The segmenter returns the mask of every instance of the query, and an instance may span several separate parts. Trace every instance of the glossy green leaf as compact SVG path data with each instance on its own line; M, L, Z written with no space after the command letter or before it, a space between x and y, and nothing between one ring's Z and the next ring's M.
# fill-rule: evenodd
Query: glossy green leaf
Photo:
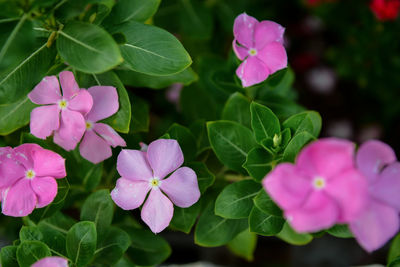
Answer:
M132 114L130 128L130 133L147 132L148 132L149 128L150 119L149 116L149 106L147 102L143 99L136 96L130 93L129 95L131 103L132 103Z
M222 217L230 219L239 219L248 217L253 207L253 199L258 193L260 189L260 184L255 182L251 180L243 180L226 186L218 196L215 203L215 214Z
M202 88L200 88L197 83L183 88L181 92L180 99L180 104L182 111L183 116L190 122L200 119L211 120L215 120L217 117L217 106L214 99Z
M281 231L276 236L288 243L294 245L305 245L312 241L313 237L311 234L300 234L293 230L287 222L286 221Z
M352 238L353 236L350 230L347 225L342 224L340 225L338 224L328 229L327 232L332 235L339 238Z
M182 71L189 66L192 62L191 58L182 45L172 34L160 28L153 26L131 21L112 27L111 32L114 33L122 33L126 38L127 42L120 46L122 54L128 67L135 71L151 75L171 75Z
M1 248L0 253L0 260L1 266L8 267L19 267L16 254L17 248L17 246L5 246Z
M389 263L393 261L398 257L400 256L400 234L398 234L393 240L391 243L390 249L388 255L388 261Z
M278 234L282 229L285 221L282 217L269 214L265 213L255 206L254 206L250 214L249 219L249 223L250 231L264 236L270 236Z
M395 258L393 261L392 261L388 263L387 267L400 267L400 257Z
M187 164L188 167L192 168L195 172L197 176L198 183L201 194L203 194L206 190L209 187L214 183L215 179L215 175L209 171L206 165L202 162L192 162Z
M257 208L263 212L269 214L280 217L282 217L282 212L280 208L276 205L268 195L265 190L264 188L258 192L257 196L253 198L254 203Z
M231 219L223 218L214 214L214 202L210 202L201 215L195 229L195 243L201 246L210 247L214 247L224 245L226 244L234 238L241 232L247 228L248 224L246 219Z
M68 232L66 238L66 246L68 257L71 259L72 263L78 267L81 266L86 266L92 259L96 249L96 244L97 240L96 235L96 228L93 222L86 221L82 221L75 224Z
M34 263L40 259L48 256L52 256L50 250L47 245L42 242L38 241L23 241L18 247L16 253L17 260L20 267L29 267Z
M114 267L136 267L136 265L126 257L124 257L120 259L117 263L112 266Z
M33 226L22 226L19 233L19 237L21 241L21 242L28 241L34 241L32 240L42 241L43 239L43 235L39 229L37 227Z
M256 141L260 142L266 138L274 138L275 135L279 136L280 132L280 124L278 119L274 113L267 107L252 101L250 108L251 114L251 125L255 135Z
M8 104L4 104L0 105L0 135L7 135L21 127L29 123L30 119L30 113L35 106L28 98L29 97L25 96L16 102Z
M82 72L91 73L100 73L109 70L123 61L118 46L110 34L100 27L93 24L75 21L67 24L59 33L56 44L57 44L57 49L61 57L71 66Z
M318 136L320 132L322 123L321 121L321 117L318 112L312 111L306 111L292 116L285 121L283 122L282 126L285 128L289 128L291 131L293 136L304 131L306 131L315 137L319 137Z
M195 157L197 152L197 146L195 138L191 131L185 127L176 123L174 123L167 131L167 132L170 136L171 139L173 139L177 140L181 148L184 155L184 158L185 162L189 162L193 160L194 160Z
M113 8L109 16L105 22L105 24L118 24L129 21L133 21L144 22L153 16L157 10L161 0L148 0L144 1L140 0L119 0Z
M211 38L212 33L214 24L213 23L212 9L207 8L204 1L194 0L180 0L180 5L182 9L179 15L181 32L186 36L193 39L198 40L205 40Z
M211 149L210 144L208 138L206 122L204 119L199 119L192 123L189 127L189 128L195 137L198 149L198 154L199 154L208 149Z
M268 151L263 148L252 148L254 149L250 150L244 163L243 166L253 178L257 181L261 181L266 175L272 169L274 162L273 163L274 155L270 152Z
M200 212L201 206L200 202L196 203L190 207L186 208L174 207L174 214L170 224L170 227L177 230L181 231L185 233L189 233L191 230Z
M257 240L257 235L253 233L250 232L248 228L235 237L234 239L227 244L227 246L234 254L247 260L248 261L252 261L254 258L254 252L256 248Z
M294 162L295 159L301 149L308 143L316 139L315 138L315 137L309 133L305 131L302 132L295 135L289 143L284 151L283 157L283 161L292 162Z
M227 101L222 112L222 119L224 120L228 120L237 122L249 128L251 128L251 123L250 104L250 100L240 93L236 92L237 93L232 94Z
M245 171L242 166L246 160L248 152L257 145L256 144L253 134L249 129L235 122L227 121L216 121L212 122L208 122L207 125L209 139L212 147L219 160L229 168L236 171L244 173Z

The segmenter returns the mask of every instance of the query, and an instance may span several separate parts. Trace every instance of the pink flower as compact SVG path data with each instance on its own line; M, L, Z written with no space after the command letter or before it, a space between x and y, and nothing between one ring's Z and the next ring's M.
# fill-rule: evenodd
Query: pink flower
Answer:
M86 129L82 142L80 144L79 149L82 157L96 164L112 156L112 151L110 146L114 147L119 146L126 146L125 142L116 132L113 128L106 124L97 122L110 116L118 111L119 107L117 90L111 86L93 86L87 90L93 98L93 106L89 113L85 115Z
M64 258L55 256L51 256L53 257L49 257L43 258L38 261L31 266L32 267L68 267L68 260Z
M29 99L36 104L46 105L32 109L31 115L30 128L32 134L39 138L44 139L54 133L54 142L67 150L73 150L82 137L85 130L85 121L83 116L91 109L93 102L91 95L85 90L80 88L76 82L72 72L66 71L62 71L59 75L63 95L61 95L59 83L56 76L46 76L28 95Z
M372 0L370 3L370 7L371 11L375 14L376 18L382 21L393 21L397 19L399 13L400 7L400 0Z
M349 222L358 216L364 207L367 193L367 183L363 175L356 170L354 165L354 146L352 142L334 138L325 138L313 142L305 147L298 156L295 164L287 163L281 163L269 174L263 179L263 185L270 196L284 211L285 216L293 228L299 232L313 232L328 228L337 223Z
M381 247L398 232L399 228L400 198L400 162L396 161L396 157L394 151L387 144L374 140L363 143L356 154L356 163L358 168L366 178L368 182L369 197L367 205L363 212L357 219L350 223L350 228L356 239L364 249L370 252Z
M12 149L8 147L0 150L0 185L2 208L3 214L16 217L22 217L31 213L35 207L41 208L51 203L54 199L57 193L57 183L55 178L62 178L66 176L65 161L61 156L54 152L44 149L38 145L34 144L24 144Z
M236 71L237 76L241 79L243 87L247 87L264 81L269 75L287 66L287 57L285 49L283 45L283 36L285 29L280 25L271 21L263 21L259 22L254 18L242 12L235 20L233 30L234 34L233 49L239 59L243 61Z
M154 233L158 233L165 229L169 224L173 215L173 206L172 202L179 207L185 208L190 206L197 202L200 196L196 173L191 168L185 167L178 168L183 164L184 158L180 146L176 140L166 139L159 139L149 144L147 152L143 152L139 150L122 150L118 157L117 164L117 170L122 177L117 180L117 184L111 193L111 197L117 205L123 209L128 210L138 208L144 201L148 192L151 191L141 210L141 217ZM164 179L170 172L174 172L168 178Z

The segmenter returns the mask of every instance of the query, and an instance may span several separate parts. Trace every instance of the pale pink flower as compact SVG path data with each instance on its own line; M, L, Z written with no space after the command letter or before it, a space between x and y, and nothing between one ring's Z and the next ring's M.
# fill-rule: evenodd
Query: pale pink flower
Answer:
M126 146L125 142L112 127L106 124L97 122L108 117L109 117L118 111L119 108L118 95L115 87L109 86L94 86L87 89L93 99L93 107L85 116L86 131L79 147L80 153L84 158L96 164L112 156L112 151L110 146L114 147L119 146Z
M287 56L286 51L283 45L283 37L285 29L280 25L272 21L263 21L259 22L253 17L249 16L245 13L241 13L235 20L233 30L234 34L233 49L238 58L243 61L236 71L237 76L241 79L243 87L247 87L262 82L271 74L283 68L287 67Z
M366 250L370 252L380 248L398 232L399 228L400 198L400 162L396 161L396 156L391 147L386 144L376 140L371 140L362 144L357 153L356 158L356 163L358 168L367 179L369 187L368 186L369 196L367 205L363 212L357 219L350 223L350 228L359 244Z
M366 201L367 189L367 182L361 173L356 170L354 165L354 143L336 138L325 138L313 142L305 147L299 154L295 164L287 163L281 163L269 174L263 179L263 185L269 195L283 210L288 221L297 232L313 232L328 228L337 223L344 223L352 221L361 213Z
M197 202L200 196L196 173L191 168L185 167L179 167L183 164L184 158L180 146L176 140L168 139L159 139L149 144L147 152L136 150L122 150L118 157L117 164L117 170L122 177L117 180L117 184L111 193L111 197L118 206L126 210L131 210L139 207L144 201L149 191L149 195L141 210L141 217L154 233L158 233L165 229L169 224L173 215L173 206L172 202L179 207L185 208L190 206ZM169 177L166 176L173 171Z
M82 137L85 130L85 121L83 116L92 108L93 101L91 95L84 89L80 89L76 82L72 72L68 71L64 71L59 74L59 78L63 94L61 95L59 82L56 76L46 76L28 95L29 99L36 104L45 105L34 109L31 111L30 129L31 133L38 138L45 139L54 133L54 142L67 150L73 150Z
M64 258L55 256L51 256L53 257L46 257L41 259L33 264L31 267L68 267L68 260Z
M62 178L66 176L65 161L59 154L43 148L36 144L23 144L13 149L9 148L4 148L0 150L0 185L2 208L2 213L9 216L20 217L26 216L32 212L34 208L41 208L51 203L54 199L57 193L57 183L55 178Z

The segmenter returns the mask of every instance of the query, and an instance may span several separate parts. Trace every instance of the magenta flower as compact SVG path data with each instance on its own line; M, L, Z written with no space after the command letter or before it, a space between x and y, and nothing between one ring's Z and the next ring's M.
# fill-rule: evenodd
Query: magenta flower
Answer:
M365 205L367 192L367 183L363 175L356 170L354 165L354 144L348 141L334 138L326 138L315 141L304 148L298 156L295 164L287 163L281 163L263 179L263 185L270 196L283 210L288 221L297 232L313 232L328 228L337 223L343 223L353 221L361 212Z
M137 208L143 203L149 191L149 195L142 208L141 213L141 218L150 228L154 233L158 233L165 229L169 224L173 215L173 206L172 202L179 207L185 208L190 206L197 202L200 196L196 173L191 168L185 167L178 168L183 164L184 158L180 146L176 140L166 139L159 139L149 144L147 152L136 150L122 150L118 157L117 164L117 170L122 177L117 180L117 184L111 193L111 197L118 206L125 210L129 210ZM167 178L167 174L174 172Z
M280 25L271 21L264 21L258 22L257 19L247 15L246 13L242 13L235 19L233 31L234 33L233 49L238 58L243 61L236 71L237 76L241 79L243 87L247 87L262 82L271 74L283 68L287 67L287 56L286 51L283 45L283 36L285 29Z
M398 232L399 228L400 198L400 162L396 161L396 157L394 151L387 144L374 140L363 143L356 154L356 163L358 168L364 175L368 182L368 188L369 196L367 205L363 212L357 219L350 223L350 228L356 239L364 249L370 252L375 250L381 247Z
M62 147L66 150L73 150L82 137L85 130L85 121L83 116L92 108L93 101L91 95L85 90L80 88L76 82L72 72L66 71L62 71L59 75L62 90L63 94L61 96L59 83L56 76L46 76L28 95L29 99L36 104L45 105L34 109L31 113L30 130L33 135L39 138L44 139L54 133L54 142Z
M46 257L41 259L33 264L31 267L68 267L68 260L64 258L55 256L51 256L53 257Z
M85 115L86 129L83 139L79 146L80 154L86 159L96 164L112 156L112 151L110 146L114 147L119 146L126 146L125 142L116 132L113 128L106 124L102 123L98 123L98 121L109 117L118 111L119 107L118 96L116 89L111 86L94 86L88 89L88 91L93 99L93 106L89 113Z
M3 214L16 217L22 217L31 213L35 207L41 208L51 203L54 199L57 193L57 183L55 178L62 178L66 176L65 161L59 154L43 148L36 144L23 144L13 149L9 148L3 148L0 152L0 185L2 208Z

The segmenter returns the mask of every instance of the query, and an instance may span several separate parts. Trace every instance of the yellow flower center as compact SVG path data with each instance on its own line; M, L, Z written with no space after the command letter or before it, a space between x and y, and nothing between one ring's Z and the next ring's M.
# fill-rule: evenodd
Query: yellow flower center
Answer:
M26 171L25 175L27 179L33 179L35 176L35 172L33 170L30 170Z
M257 50L253 48L251 48L248 52L250 56L254 56L257 55Z
M85 124L86 124L86 128L87 130L91 130L93 126L92 122L88 121L86 121Z
M150 186L153 188L158 188L160 186L161 182L158 178L152 178L150 181Z
M64 100L60 100L58 103L60 109L64 109L68 106L68 102L67 101L63 99Z
M326 182L324 178L319 176L318 176L316 177L315 177L313 181L313 185L315 189L319 190L323 189L326 185Z

